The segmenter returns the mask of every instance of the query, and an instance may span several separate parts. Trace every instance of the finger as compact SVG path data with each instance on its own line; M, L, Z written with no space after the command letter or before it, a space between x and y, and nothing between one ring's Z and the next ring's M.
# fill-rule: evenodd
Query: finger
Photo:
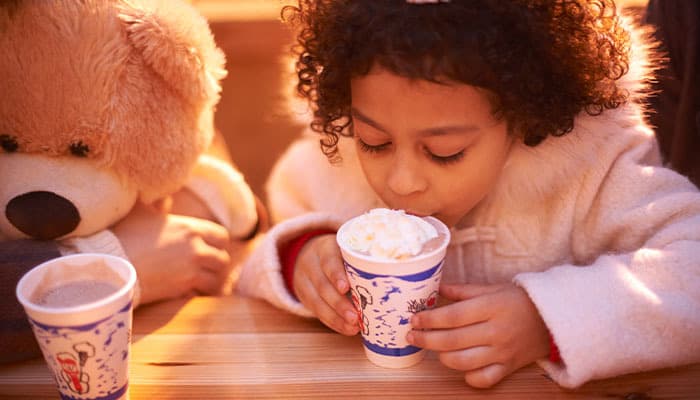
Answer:
M483 297L478 297L473 299L461 301L415 314L411 319L411 324L414 329L440 329L455 328L463 326L470 325L485 321L490 317L492 305L485 301Z
M302 303L313 312L320 321L330 328L342 334L349 335L355 335L359 330L356 314L352 322L348 322L346 317L340 315L317 294L316 289L311 281L304 277L300 277L296 283L296 293Z
M347 296L339 294L330 284L326 284L319 288L319 293L324 302L330 306L337 314L342 316L346 322L352 324L357 321L357 313L354 306L351 301Z
M350 287L347 278L339 249L335 241L324 243L319 259L323 273L339 293L343 294L347 293Z
M475 388L490 388L502 380L506 376L512 372L504 365L499 363L495 363L476 370L465 372L465 379L466 383Z
M494 335L492 331L492 325L487 323L479 323L454 329L430 330L413 330L408 333L406 338L409 343L415 346L436 351L454 351L456 350L491 344Z
M465 300L486 294L492 293L500 290L504 287L501 285L487 285L465 284L442 284L440 287L440 295L448 299L455 301Z
M497 354L493 346L476 346L471 348L461 349L456 351L442 352L438 355L440 362L447 367L455 370L468 371L476 370L498 362Z
M203 240L201 239L195 243L195 256L194 263L202 268L217 274L226 272L229 268L231 264L231 257L227 251L211 246Z
M357 314L353 305L346 295L339 293L336 287L328 280L326 275L321 273L309 275L307 275L307 279L311 282L313 287L315 288L314 292L317 293L323 302L333 309L334 313L343 317L346 323L352 324L357 322Z
M196 232L202 237L205 242L212 246L219 248L225 248L229 243L231 239L227 229L221 225L214 222L203 219L200 219L192 217L183 217L197 220L197 224L194 224Z
M198 293L206 295L215 295L219 293L224 282L218 274L208 270L200 270L195 279L194 288Z

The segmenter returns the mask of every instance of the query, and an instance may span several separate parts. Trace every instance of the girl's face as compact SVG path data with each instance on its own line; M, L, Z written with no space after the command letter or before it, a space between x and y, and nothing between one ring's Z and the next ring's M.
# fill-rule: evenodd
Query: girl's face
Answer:
M503 167L512 139L507 133L506 123L495 119L491 113L491 106L484 91L464 84L447 85L406 79L375 66L368 75L353 79L351 83L353 128L360 162L367 179L374 190L388 206L422 216L433 215L452 227L466 214L492 189Z

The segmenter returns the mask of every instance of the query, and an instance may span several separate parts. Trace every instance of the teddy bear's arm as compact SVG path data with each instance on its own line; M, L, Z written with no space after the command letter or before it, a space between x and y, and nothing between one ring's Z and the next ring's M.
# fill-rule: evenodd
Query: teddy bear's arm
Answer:
M232 159L225 140L221 131L215 129L212 143L199 158L192 171L185 187L195 194L209 209L213 213L215 220L226 228L234 239L250 239L258 232L264 230L267 220L265 208L249 187L243 175L236 167Z
M0 303L0 363L12 362L35 357L40 355L40 351L21 305L15 297L15 288L22 275L33 267L43 262L61 255L56 242L50 241L23 240L0 241L0 296L5 300Z

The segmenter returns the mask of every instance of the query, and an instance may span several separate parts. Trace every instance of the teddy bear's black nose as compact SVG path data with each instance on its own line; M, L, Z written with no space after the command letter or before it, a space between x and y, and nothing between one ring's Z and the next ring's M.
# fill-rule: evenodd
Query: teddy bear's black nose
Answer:
M36 191L23 194L14 198L7 204L5 212L7 218L17 229L33 238L47 240L56 238L72 232L80 222L80 215L76 207L68 199L47 191Z

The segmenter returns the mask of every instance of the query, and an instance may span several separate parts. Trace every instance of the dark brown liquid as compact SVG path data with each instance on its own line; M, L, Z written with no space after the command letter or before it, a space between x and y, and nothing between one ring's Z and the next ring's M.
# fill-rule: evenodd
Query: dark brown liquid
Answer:
M64 284L51 289L38 295L35 302L39 305L52 308L71 307L93 302L109 296L117 291L118 287L110 283L99 281L78 281Z

